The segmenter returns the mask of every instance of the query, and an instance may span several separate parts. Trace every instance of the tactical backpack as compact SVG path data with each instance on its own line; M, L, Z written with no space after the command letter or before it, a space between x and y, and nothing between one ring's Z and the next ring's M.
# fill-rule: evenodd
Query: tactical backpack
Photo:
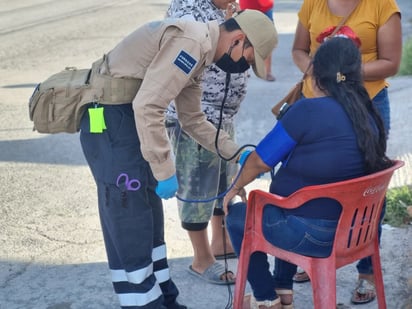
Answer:
M74 67L68 67L64 70L51 76L41 83L37 85L29 101L29 115L34 124L33 130L37 130L40 133L58 133L62 132L71 133L75 133L79 131L81 118L88 104L94 102L100 104L123 104L132 102L138 91L142 81L141 79L123 78L115 78L110 76L107 64L107 56L104 57L94 62L91 69L78 69ZM104 64L107 74L100 74L100 68Z

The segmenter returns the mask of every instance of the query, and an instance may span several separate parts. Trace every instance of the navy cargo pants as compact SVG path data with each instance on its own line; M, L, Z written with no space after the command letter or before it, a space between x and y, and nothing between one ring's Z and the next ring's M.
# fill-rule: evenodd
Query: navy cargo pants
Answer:
M109 265L115 292L118 296L121 307L130 309L141 308L149 309L170 308L180 308L176 301L178 290L170 278L164 238L164 218L161 199L154 193L157 182L153 176L149 165L142 156L131 104L111 106L104 106L104 116L107 129L100 133L90 133L90 123L89 114L87 109L82 119L80 138L83 151L97 185L99 213Z

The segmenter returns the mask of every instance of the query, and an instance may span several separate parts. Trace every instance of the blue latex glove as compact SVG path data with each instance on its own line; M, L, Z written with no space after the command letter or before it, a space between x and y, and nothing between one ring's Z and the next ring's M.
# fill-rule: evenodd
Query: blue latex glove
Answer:
M238 162L241 166L243 166L251 152L253 151L249 150L244 150L240 155Z
M155 191L158 196L163 199L168 199L174 197L178 189L178 183L176 175L174 173L174 175L167 179L166 180L158 181L158 183Z

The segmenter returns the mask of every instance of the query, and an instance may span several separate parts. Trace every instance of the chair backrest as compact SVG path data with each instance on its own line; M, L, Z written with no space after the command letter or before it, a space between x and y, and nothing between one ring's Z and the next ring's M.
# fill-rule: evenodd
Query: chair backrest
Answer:
M394 165L382 171L358 178L346 181L336 184L336 188L330 196L336 199L342 206L342 212L338 224L335 236L334 246L332 254L336 256L336 266L339 267L364 257L366 252L373 253L375 241L377 241L382 209L389 184L394 171L403 165L403 161L396 161Z
M287 197L276 196L276 205L285 208L297 208L309 200L321 198L330 198L339 202L342 207L342 212L338 223L332 255L335 255L337 268L365 256L365 252L373 253L373 247L375 239L378 235L377 230L385 196L389 184L394 171L405 164L401 161L394 161L394 165L382 171L372 174L349 180L322 185L318 185L305 187L299 190ZM260 195L254 195L250 202L255 203L258 198L260 203L270 203L271 197L273 202L273 195L267 194Z

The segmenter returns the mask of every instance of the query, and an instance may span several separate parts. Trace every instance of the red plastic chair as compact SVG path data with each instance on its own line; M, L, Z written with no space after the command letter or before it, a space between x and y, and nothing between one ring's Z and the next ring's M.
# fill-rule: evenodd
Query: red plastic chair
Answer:
M254 190L249 193L245 226L245 233L238 264L234 298L234 309L242 309L245 288L250 257L253 252L258 251L264 252L297 265L304 269L310 277L313 291L314 309L327 309L336 308L336 269L371 255L379 309L386 308L386 304L379 252L378 235L377 231L384 198L390 181L394 171L405 164L401 161L395 161L393 166L385 170L369 175L345 181L323 185L309 186L301 189L286 198L259 190ZM267 241L262 232L262 217L264 206L270 204L287 209L296 208L308 201L317 198L331 198L337 200L342 206L342 212L338 224L331 256L324 258L317 258L300 255L276 247Z

